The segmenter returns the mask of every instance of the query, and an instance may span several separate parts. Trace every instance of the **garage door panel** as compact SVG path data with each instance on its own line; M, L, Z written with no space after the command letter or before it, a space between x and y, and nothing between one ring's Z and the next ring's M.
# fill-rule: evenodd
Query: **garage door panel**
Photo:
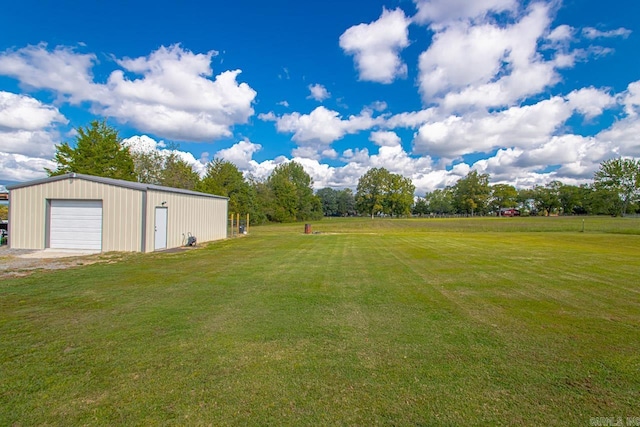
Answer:
M62 249L80 249L101 250L102 242L102 201L59 200L51 200L50 223L50 236L49 243L51 248Z

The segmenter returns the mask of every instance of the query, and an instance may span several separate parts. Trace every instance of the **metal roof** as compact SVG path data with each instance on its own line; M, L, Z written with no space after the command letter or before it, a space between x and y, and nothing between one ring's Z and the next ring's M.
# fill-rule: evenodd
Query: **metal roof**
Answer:
M147 191L149 190L205 197L224 199L228 200L230 198L221 196L205 193L188 190L162 186L151 184L141 183L95 176L76 173L67 173L67 174L49 177L9 186L5 187L9 190L22 188L64 180L71 179L80 179L120 187L128 188L141 191Z

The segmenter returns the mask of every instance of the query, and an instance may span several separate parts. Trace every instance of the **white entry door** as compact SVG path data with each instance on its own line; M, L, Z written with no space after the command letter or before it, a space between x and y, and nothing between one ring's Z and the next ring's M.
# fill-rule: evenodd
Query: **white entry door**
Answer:
M163 207L156 207L155 212L155 241L154 250L165 249L167 246L167 213L168 209Z
M50 207L49 240L49 247L58 249L102 250L102 201L98 200L87 201L85 200L51 200Z

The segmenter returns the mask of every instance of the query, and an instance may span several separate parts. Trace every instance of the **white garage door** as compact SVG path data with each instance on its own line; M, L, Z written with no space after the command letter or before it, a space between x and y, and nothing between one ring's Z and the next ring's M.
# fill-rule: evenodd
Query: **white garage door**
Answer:
M50 231L49 248L64 249L101 250L102 244L102 201L55 200L51 200L50 219Z

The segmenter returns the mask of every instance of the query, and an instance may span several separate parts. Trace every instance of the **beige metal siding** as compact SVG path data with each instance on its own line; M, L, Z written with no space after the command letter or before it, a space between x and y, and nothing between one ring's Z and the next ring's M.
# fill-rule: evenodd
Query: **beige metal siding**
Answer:
M163 202L167 202L164 206L168 209L167 248L184 246L189 232L196 237L198 243L227 238L227 212L228 200L221 198L215 198L160 191L150 190L147 193L147 220L146 251L153 251L155 235L154 227L155 221L155 207L161 207Z
M12 190L10 194L11 200L11 228L10 243L12 248L35 249L44 249L46 240L47 206L47 199L103 200L103 222L102 251L139 251L141 248L142 196L144 192L75 178L28 186Z

